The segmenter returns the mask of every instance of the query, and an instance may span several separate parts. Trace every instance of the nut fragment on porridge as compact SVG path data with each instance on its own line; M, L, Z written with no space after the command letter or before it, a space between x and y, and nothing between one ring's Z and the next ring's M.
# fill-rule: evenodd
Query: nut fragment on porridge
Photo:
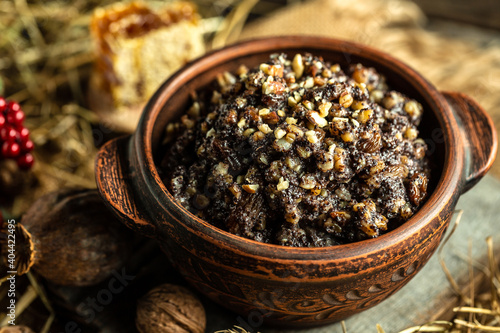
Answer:
M174 197L188 210L218 227L237 235L262 242L298 247L331 246L373 238L397 227L410 218L425 201L430 174L425 142L419 136L418 126L424 112L420 103L389 87L384 77L376 69L357 64L345 68L308 53L294 55L274 54L265 62L252 69L242 66L234 73L221 73L210 87L193 93L191 104L178 122L168 124L165 133L166 152L159 163L163 180Z

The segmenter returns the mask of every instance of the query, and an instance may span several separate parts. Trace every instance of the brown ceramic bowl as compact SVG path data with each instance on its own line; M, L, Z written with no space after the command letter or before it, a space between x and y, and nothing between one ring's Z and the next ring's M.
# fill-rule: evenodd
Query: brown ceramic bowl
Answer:
M126 225L140 233L157 239L175 266L194 287L218 303L238 313L250 325L260 325L261 321L288 326L313 326L337 321L376 305L404 286L428 260L436 249L449 223L459 196L473 186L489 169L496 153L497 141L493 123L481 107L468 97L459 93L439 92L415 71L387 54L353 43L325 38L289 36L248 41L215 51L190 63L164 83L145 108L136 132L132 136L110 141L100 150L96 163L97 186L103 198ZM380 237L351 244L322 248L294 248L265 244L242 238L221 230L194 216L176 202L160 179L156 165L159 157L155 155L168 122L180 116L186 108L189 93L205 86L224 70L233 71L242 64L252 67L264 61L273 52L284 52L290 55L306 51L322 56L326 60L343 65L360 62L374 67L384 74L392 87L421 102L426 110L420 129L435 163L432 194L418 212L402 226Z

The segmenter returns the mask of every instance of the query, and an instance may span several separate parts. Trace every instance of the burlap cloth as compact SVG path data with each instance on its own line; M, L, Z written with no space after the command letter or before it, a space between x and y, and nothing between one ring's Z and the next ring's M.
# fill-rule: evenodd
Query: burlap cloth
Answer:
M460 91L476 99L490 114L499 128L500 120L500 32L479 30L469 26L445 24L429 24L424 14L414 3L408 1L386 0L315 0L289 6L267 17L254 22L245 27L241 34L231 40L244 39L273 35L299 34L320 35L350 40L369 45L393 55L411 66L418 71L439 89ZM500 160L493 167L492 174L500 178Z

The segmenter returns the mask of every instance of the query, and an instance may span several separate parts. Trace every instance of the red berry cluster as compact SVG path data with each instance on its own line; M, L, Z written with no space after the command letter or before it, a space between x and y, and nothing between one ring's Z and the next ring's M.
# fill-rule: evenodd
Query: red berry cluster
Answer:
M6 101L4 98L0 97L0 160L4 158L17 160L18 168L26 170L32 168L34 161L34 156L30 153L35 146L29 137L30 133L28 129L23 126L25 115L18 103L11 101Z

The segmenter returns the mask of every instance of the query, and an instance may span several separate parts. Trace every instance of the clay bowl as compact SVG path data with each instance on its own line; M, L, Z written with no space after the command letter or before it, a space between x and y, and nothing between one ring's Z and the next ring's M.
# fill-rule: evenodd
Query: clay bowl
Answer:
M258 326L264 322L286 326L316 326L340 320L380 303L405 285L422 267L435 251L449 223L459 196L473 186L489 169L496 153L497 141L493 123L481 107L468 97L459 93L438 91L415 71L389 55L358 44L326 38L289 36L248 41L215 51L188 64L162 85L146 106L137 129L133 135L108 142L99 152L96 163L97 186L104 200L126 225L140 233L156 239L176 267L194 287L218 303L238 313L248 325ZM432 193L418 212L402 226L378 238L345 245L323 248L293 248L264 244L242 238L216 228L191 214L175 201L162 182L156 169L158 147L167 123L181 115L187 105L189 93L205 86L225 70L234 71L242 64L252 67L264 61L273 52L284 52L290 55L306 51L322 56L327 60L345 65L359 62L376 68L385 75L390 85L422 103L425 111L421 132L428 144L431 157L435 163Z

